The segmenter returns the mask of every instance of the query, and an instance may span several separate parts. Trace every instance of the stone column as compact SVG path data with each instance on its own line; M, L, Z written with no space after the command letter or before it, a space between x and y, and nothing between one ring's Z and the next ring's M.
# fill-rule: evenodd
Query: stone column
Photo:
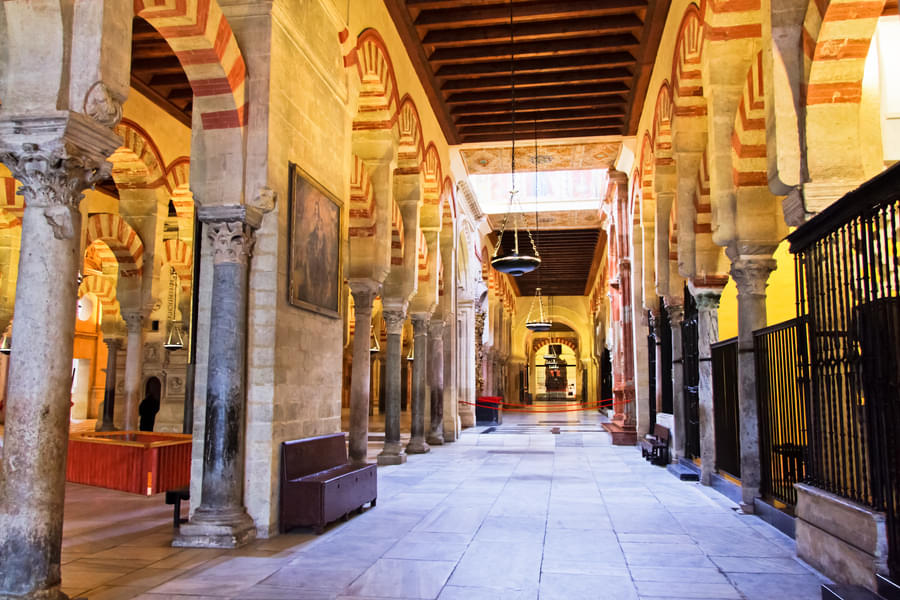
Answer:
M732 261L730 274L737 284L738 296L738 373L739 384L738 395L740 429L742 508L745 512L754 512L753 499L758 497L761 479L759 444L758 409L756 390L756 377L753 332L767 325L766 306L766 290L768 277L777 265L773 259L757 257L739 258Z
M352 352L352 367L350 397L349 457L351 462L361 464L366 462L368 445L368 419L370 399L371 362L370 349L370 335L372 316L372 308L377 289L377 283L370 280L359 280L349 282L354 301L355 329Z
M384 448L377 458L377 464L382 465L395 465L405 463L407 458L400 441L401 386L402 334L403 325L406 319L406 310L390 310L386 308L383 313L386 325L387 337L385 367L385 435Z
M116 429L114 422L115 398L115 394L117 363L117 354L122 342L120 338L105 338L104 341L107 347L108 356L107 361L105 388L102 419L96 426L96 431L112 431Z
M134 431L138 429L138 406L142 399L141 385L142 381L143 353L143 315L138 312L129 312L122 315L127 327L126 350L126 359L124 380L125 386L125 405L123 425L123 429L127 431Z
M476 403L478 397L484 395L484 387L485 383L484 370L484 365L485 353L483 343L483 337L485 322L485 313L482 311L476 311L474 332L475 340L475 389Z
M716 461L715 426L713 400L713 380L711 352L711 345L718 341L718 328L717 311L722 290L699 290L694 296L698 311L698 325L699 341L698 345L699 363L699 411L701 470L701 483L711 486L711 477L715 470Z
M207 386L201 503L187 524L183 525L173 541L173 547L238 547L252 540L257 531L243 504L244 429L245 380L248 278L249 260L254 240L254 231L261 225L262 213L250 206L201 206L198 211L199 220L205 224L213 253L213 264Z
M82 217L79 208L83 190L102 178L102 170L110 165L104 161L122 142L112 131L79 114L59 112L50 117L25 117L0 123L0 159L22 185L19 189L25 200L12 333L15 348L11 350L6 405L4 446L0 474L0 598L55 600L67 598L60 590L60 566L70 408L70 394L77 295Z
M442 445L444 441L444 425L443 421L444 413L444 346L443 342L444 332L444 322L440 320L431 320L428 325L428 383L430 390L430 425L428 435L426 440L429 445Z
M458 411L461 428L471 427L475 425L475 414L474 410L476 373L475 366L474 311L471 300L467 300L459 309L459 314L457 322L457 366Z
M414 340L413 383L413 396L411 404L411 438L406 448L407 454L421 454L426 453L431 449L425 440L425 425L426 377L428 354L428 314L413 314L412 320Z
M671 329L672 345L672 361L673 365L672 372L673 419L674 423L673 442L674 458L678 459L685 456L686 448L686 420L687 416L685 408L683 377L683 357L682 334L681 326L684 319L684 312L683 305L677 304L667 305Z

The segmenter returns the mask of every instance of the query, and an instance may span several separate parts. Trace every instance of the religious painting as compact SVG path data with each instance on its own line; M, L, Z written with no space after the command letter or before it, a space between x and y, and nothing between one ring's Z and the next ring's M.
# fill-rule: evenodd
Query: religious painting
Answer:
M340 318L341 286L341 215L342 209L340 201L295 164L290 163L289 213L290 217L289 245L290 249L289 286L289 302L295 306L335 318Z

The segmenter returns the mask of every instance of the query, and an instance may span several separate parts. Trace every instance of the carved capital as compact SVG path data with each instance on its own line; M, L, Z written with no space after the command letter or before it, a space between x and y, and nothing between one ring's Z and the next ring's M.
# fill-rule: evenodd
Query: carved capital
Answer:
M349 284L354 302L354 310L357 315L371 314L374 300L377 295L377 289L368 283L351 282Z
M699 312L705 312L718 310L721 294L719 293L704 292L698 294L694 297L697 308Z
M431 320L428 324L428 335L433 338L442 338L444 332L445 324L443 320Z
M85 188L91 187L108 173L110 163L96 160L80 152L69 144L57 145L46 151L37 144L24 143L20 151L1 153L0 159L10 170L15 178L22 183L17 193L25 198L26 206L42 210L57 239L72 239L77 233L74 226L74 219Z
M776 260L769 258L739 258L732 261L730 273L737 285L739 295L765 296L768 279L771 273L776 267Z
M225 221L221 222L207 222L207 234L213 245L214 264L220 264L233 263L246 265L251 252L254 241L253 234L254 229L241 221Z
M107 347L108 353L113 354L117 352L121 347L123 342L121 338L115 337L110 338L104 338L103 341Z
M684 309L683 305L677 304L667 305L666 309L668 313L671 326L673 327L680 326L684 319Z
M144 321L144 317L141 313L135 312L130 312L128 313L123 313L122 317L125 322L128 333L135 333L140 332Z
M428 327L429 319L427 314L417 313L410 316L413 328L413 332L414 336L427 335L428 333Z
M383 316L385 321L387 334L390 335L394 334L398 335L402 334L402 330L406 319L406 314L402 311L384 311Z

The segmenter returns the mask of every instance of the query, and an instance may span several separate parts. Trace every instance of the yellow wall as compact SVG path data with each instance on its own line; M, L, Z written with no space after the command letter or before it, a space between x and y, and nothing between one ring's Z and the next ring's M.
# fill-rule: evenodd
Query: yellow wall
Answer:
M767 313L767 325L774 325L796 317L796 291L794 269L794 259L789 250L789 244L785 239L778 247L774 255L777 263L776 269L771 275L768 282L766 307ZM738 336L737 289L734 280L730 278L722 294L718 313L719 333L719 339L723 340Z

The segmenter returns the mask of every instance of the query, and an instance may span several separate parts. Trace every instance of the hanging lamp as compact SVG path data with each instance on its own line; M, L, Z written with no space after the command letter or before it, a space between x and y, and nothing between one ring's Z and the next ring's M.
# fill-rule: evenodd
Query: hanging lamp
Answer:
M509 206L501 227L496 245L492 254L491 265L497 271L517 277L535 270L541 263L540 257L530 231L526 228L532 248L534 254L520 253L519 242L519 229L518 222L521 216L517 214L513 216L513 229L514 241L512 253L503 255L500 254L503 238L510 216L513 212L518 192L515 185L515 113L516 107L515 84L515 58L513 12L512 0L510 0L510 28L511 110L512 138L511 161L512 183L509 195Z
M179 282L177 273L173 267L170 267L169 282L170 291L168 300L169 304L168 309L168 336L163 346L166 351L177 351L184 348L184 338L181 329L181 322L176 320L176 311L178 290Z
M526 319L526 328L534 332L548 332L552 327L552 322L550 319L549 313L545 316L541 291L541 274L538 270L538 282L528 315ZM535 190L535 234L539 237L539 220L537 208L538 180L538 151L536 121L534 123L534 142ZM537 304L537 315L534 314L535 304Z

